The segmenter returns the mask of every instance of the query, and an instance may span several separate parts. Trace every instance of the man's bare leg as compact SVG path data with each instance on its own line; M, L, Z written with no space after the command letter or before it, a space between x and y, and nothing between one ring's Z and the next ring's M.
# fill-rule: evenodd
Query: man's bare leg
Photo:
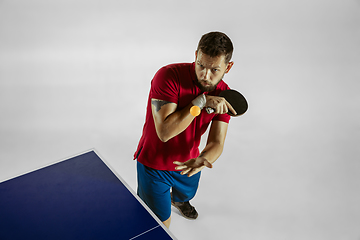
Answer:
M171 219L171 215L170 217L162 223L168 228L170 227Z

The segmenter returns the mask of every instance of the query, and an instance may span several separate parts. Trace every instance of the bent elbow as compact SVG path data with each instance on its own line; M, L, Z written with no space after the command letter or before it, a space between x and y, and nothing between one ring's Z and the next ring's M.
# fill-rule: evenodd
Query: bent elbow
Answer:
M164 143L165 143L170 139L165 138L158 138Z
M164 143L168 141L168 139L163 136L162 136L158 134L158 137L162 143L163 141Z
M161 142L166 143L169 139L170 141L170 137L163 133L159 133L157 130L157 135Z

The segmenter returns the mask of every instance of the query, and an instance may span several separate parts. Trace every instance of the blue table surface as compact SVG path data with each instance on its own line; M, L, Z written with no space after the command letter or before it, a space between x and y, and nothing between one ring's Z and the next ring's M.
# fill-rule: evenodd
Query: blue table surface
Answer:
M133 195L122 182L108 167L94 151L91 151L0 183L0 240L27 239L60 239L64 240L79 239L134 239L138 240L145 239L173 239L165 229L154 218Z

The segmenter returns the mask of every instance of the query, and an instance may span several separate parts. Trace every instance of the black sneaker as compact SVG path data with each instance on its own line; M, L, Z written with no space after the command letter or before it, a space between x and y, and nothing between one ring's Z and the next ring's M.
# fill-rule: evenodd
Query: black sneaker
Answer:
M191 220L195 220L198 216L198 214L194 207L191 205L190 205L189 201L187 202L174 202L171 193L171 202L173 206L177 208L184 217Z

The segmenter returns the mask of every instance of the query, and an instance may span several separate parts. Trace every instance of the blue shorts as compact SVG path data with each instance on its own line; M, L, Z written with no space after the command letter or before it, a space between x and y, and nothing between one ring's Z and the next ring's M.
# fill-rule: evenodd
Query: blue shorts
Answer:
M172 187L172 194L175 202L186 202L192 199L195 195L198 188L201 172L189 177L186 175L182 175L177 171L165 171L152 169L138 162L137 163L137 172L138 186L137 193L140 197L162 222L168 219L171 215L171 199L170 190Z

